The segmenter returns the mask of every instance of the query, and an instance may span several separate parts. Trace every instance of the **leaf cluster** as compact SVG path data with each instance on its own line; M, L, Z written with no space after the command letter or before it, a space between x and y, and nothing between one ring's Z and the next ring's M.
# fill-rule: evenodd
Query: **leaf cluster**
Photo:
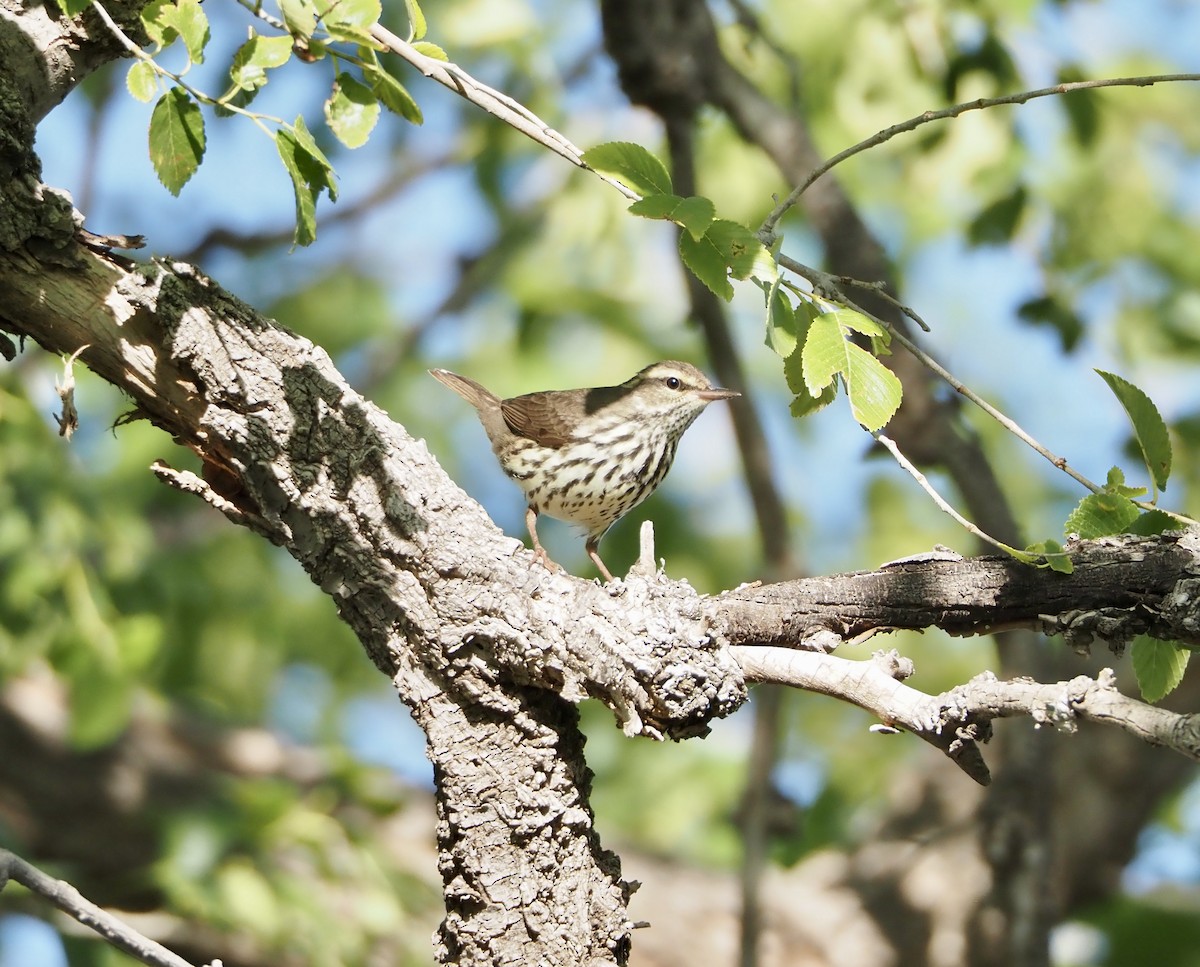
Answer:
M683 198L673 193L670 175L660 160L638 144L615 142L590 148L581 159L592 169L616 177L642 197L630 206L631 214L670 221L680 227L678 250L684 264L711 292L728 302L734 295L732 281L750 280L764 292L766 312L766 344L784 359L784 374L795 397L791 411L796 417L811 413L833 401L840 386L846 392L854 419L871 432L884 426L899 407L902 394L900 380L878 359L889 352L890 335L881 324L854 310L783 284L775 254L748 228L732 220L717 218L714 203L701 196Z
M253 29L231 59L226 90L218 97L204 93L184 80L191 67L203 63L210 36L208 20L198 0L153 0L140 11L141 24L154 49L139 53L125 80L131 96L147 104L157 96L148 131L149 154L160 183L177 196L203 162L207 141L202 105L212 108L218 116L242 115L254 121L273 141L293 188L296 218L294 244L307 245L316 239L316 203L323 194L336 202L337 190L333 167L300 114L292 122L254 112L250 107L273 73L294 60L309 64L328 59L334 77L322 111L327 127L342 144L351 149L365 145L384 108L413 124L423 123L421 110L402 83L382 65L377 54L385 48L371 33L382 12L380 0L280 0L281 19L264 18L281 32L267 35ZM405 0L412 38L425 55L446 59L438 46L419 40L427 28L417 0ZM168 71L157 58L178 42L186 52L186 66L179 72Z

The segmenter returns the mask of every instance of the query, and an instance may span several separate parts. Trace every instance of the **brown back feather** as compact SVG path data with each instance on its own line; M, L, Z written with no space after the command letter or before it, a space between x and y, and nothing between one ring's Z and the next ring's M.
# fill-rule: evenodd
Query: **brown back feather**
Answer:
M583 420L622 397L629 390L626 385L612 387L602 387L584 390L546 391L532 393L501 401L501 411L506 423L514 433L532 440L538 445L558 449L572 440L574 431Z

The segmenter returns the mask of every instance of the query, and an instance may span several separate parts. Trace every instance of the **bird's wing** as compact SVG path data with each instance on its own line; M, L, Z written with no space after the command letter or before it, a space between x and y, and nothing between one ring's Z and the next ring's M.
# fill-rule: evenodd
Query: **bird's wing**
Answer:
M507 425L514 433L527 438L542 446L556 449L561 447L571 439L571 428L576 422L580 414L564 411L571 409L569 402L553 391L533 393L501 401L501 412Z

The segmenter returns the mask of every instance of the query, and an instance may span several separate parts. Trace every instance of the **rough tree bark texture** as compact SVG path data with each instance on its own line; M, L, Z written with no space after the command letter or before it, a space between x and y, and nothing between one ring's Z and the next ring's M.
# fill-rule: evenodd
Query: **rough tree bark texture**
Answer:
M628 735L687 737L745 700L743 673L729 645L768 641L797 646L815 630L905 623L888 595L916 588L916 604L988 589L980 608L944 606L920 618L993 621L996 605L1005 604L1004 620L1069 622L1068 611L1125 606L1121 619L1151 621L1196 565L1170 541L1121 557L1142 592L1136 603L1086 597L1090 583L1065 603L1050 600L1062 577L991 562L963 562L969 584L955 586L933 561L822 585L819 609L801 607L811 583L744 589L710 600L646 567L611 588L538 569L440 469L423 444L347 386L322 349L264 319L190 266L162 261L139 269L78 243L70 202L40 184L32 144L33 125L90 69L115 55L113 42L85 16L81 24L54 20L43 7L1 0L0 32L0 329L59 354L84 350L80 360L131 396L135 417L147 419L199 456L203 474L156 467L162 480L206 499L233 521L286 548L329 596L426 732L437 783L439 863L447 907L438 954L457 963L625 963L629 949L628 891L615 856L601 848L588 801L589 778L573 703L588 695L607 703ZM887 942L920 950L934 927L910 939L902 928ZM849 891L862 887L862 871L842 870L836 888ZM1179 569L1150 576L1145 562L1167 556ZM1020 608L1006 597L1028 578ZM905 881L898 871L886 883L900 895ZM860 917L883 916L863 900Z

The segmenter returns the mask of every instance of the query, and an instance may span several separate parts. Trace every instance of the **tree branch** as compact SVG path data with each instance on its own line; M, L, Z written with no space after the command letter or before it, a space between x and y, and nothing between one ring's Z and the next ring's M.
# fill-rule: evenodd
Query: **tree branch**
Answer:
M1067 548L1075 567L1070 575L1022 564L1004 555L968 559L942 554L892 562L878 570L734 589L705 603L729 644L768 644L800 648L824 635L845 641L877 630L938 628L952 635L967 636L1021 628L1062 635L1072 647L1085 652L1097 638L1119 653L1123 645L1138 634L1200 645L1200 534L1189 532L1150 538L1126 535L1071 543Z
M116 917L87 900L70 884L52 877L7 850L0 848L0 891L10 879L48 900L69 916L96 932L114 947L152 967L194 967L190 963L154 941L145 937Z
M811 185L838 164L864 151L882 144L900 134L909 132L927 123L957 117L967 112L1008 105L1019 105L1038 98L1061 95L1077 91L1124 86L1144 87L1164 83L1200 81L1200 74L1186 73L1096 79L1057 84L1049 87L990 98L981 98L937 110L931 110L888 127L834 155L812 170L809 174L765 219L760 231L770 238L780 218L795 205Z
M982 785L991 780L975 742L990 739L992 719L1027 715L1039 726L1048 725L1063 731L1074 732L1078 721L1094 721L1114 726L1151 745L1166 747L1194 761L1200 761L1200 715L1175 713L1126 696L1117 690L1113 670L1105 668L1097 678L1078 676L1068 681L1041 683L1028 680L1003 681L986 672L942 694L930 695L901 683L914 670L894 653L877 653L870 661L852 661L831 656L769 647L736 646L731 649L749 680L785 684L845 700L877 715L885 725L906 729L942 750Z

